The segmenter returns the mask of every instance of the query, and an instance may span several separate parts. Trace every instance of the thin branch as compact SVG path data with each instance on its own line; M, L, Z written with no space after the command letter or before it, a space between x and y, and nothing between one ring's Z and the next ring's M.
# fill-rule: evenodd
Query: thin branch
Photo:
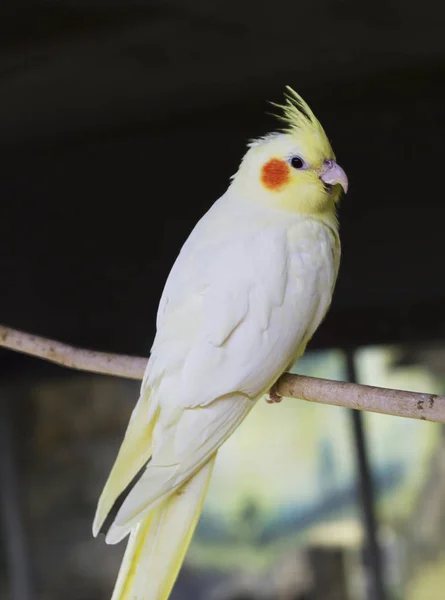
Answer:
M279 380L277 390L279 395L297 398L312 402L332 405L355 409L436 422L445 423L445 397L434 394L419 393L322 379L285 373Z
M147 362L147 358L136 357L99 352L74 347L57 341L23 332L0 325L0 346L44 359L66 367L86 371L135 379L142 379Z
M277 391L278 395L319 403L423 420L445 423L445 396L396 390L328 380L285 373L278 382ZM147 361L146 358L98 352L77 348L52 340L0 326L0 346L42 358L66 367L87 371L135 379L142 379Z

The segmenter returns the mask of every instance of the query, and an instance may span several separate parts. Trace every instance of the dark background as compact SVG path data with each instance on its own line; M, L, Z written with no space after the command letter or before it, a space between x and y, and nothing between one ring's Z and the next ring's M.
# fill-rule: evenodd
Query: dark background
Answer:
M321 120L350 179L350 192L340 208L343 259L332 311L312 343L313 347L434 339L445 335L444 220L445 57L444 4L438 0L359 3L355 0L325 0L315 3L276 1L270 4L254 2L143 1L16 0L2 3L0 10L0 259L1 263L0 318L4 324L76 344L112 351L147 355L153 335L155 313L163 284L177 252L198 218L223 193L245 150L245 141L276 128L267 101L281 101L286 83L301 93ZM2 352L3 367L20 372L25 362L40 370L42 362Z

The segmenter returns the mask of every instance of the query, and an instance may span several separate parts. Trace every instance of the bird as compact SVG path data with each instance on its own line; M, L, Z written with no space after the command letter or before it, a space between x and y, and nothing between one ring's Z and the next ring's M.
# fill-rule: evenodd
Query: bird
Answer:
M93 526L94 536L106 529L106 542L113 545L130 535L111 600L166 600L170 595L198 521L219 447L224 443L262 397L273 403L281 399L276 387L279 377L295 363L325 316L330 305L340 263L340 244L337 213L338 201L348 188L347 174L337 162L326 133L307 103L290 86L286 86L283 104L275 104L280 125L274 132L251 141L236 173L232 176L227 190L200 219L182 247L167 278L156 315L156 332L137 402L132 413L120 450L99 500Z

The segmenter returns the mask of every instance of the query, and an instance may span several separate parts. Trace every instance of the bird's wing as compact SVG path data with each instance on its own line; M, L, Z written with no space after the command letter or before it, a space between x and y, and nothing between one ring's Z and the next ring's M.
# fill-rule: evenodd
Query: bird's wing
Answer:
M317 262L310 253L298 255L289 246L287 228L280 223L275 226L252 223L240 223L233 219L231 227L201 232L193 232L175 264L165 288L158 317L159 330L153 346L148 378L151 384L162 375L159 393L171 403L172 392L182 408L204 406L222 395L239 392L254 398L265 390L291 362L306 334L316 328L319 314L325 313L331 298L335 267ZM320 281L320 271L324 268L332 272L325 284ZM326 261L334 261L330 246L326 254Z
M158 314L158 331L151 353L155 368L154 377L160 369L180 376L180 381L175 381L181 406L203 405L225 393L238 390L234 370L238 373L243 372L242 354L246 355L259 343L262 331L267 330L270 313L282 300L285 291L287 275L285 267L287 250L285 239L280 239L281 232L265 231L246 223L242 225L234 219L227 224L214 217L200 222L184 246L167 281ZM242 336L236 336L238 330L243 332ZM199 381L192 381L196 375Z

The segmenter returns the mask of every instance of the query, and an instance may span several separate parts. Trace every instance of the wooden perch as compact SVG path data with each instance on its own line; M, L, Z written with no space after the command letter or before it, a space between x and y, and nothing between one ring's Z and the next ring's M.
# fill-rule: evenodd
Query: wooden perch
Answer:
M430 421L445 423L445 396L410 392L328 380L286 373L278 380L277 391L279 395L313 402ZM142 379L147 361L145 358L99 352L77 348L52 340L22 332L0 325L0 346L42 358L66 367L86 371L135 379Z
M86 371L123 377L133 379L142 379L147 362L146 358L112 354L77 348L57 341L23 332L0 325L0 346L44 359L69 368Z

